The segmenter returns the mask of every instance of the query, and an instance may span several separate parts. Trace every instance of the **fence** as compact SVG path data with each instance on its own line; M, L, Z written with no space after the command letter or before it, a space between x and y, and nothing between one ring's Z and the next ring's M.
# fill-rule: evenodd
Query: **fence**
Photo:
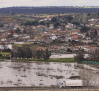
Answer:
M87 61L81 61L79 60L76 62L81 63L90 63L95 64L99 64L99 62Z

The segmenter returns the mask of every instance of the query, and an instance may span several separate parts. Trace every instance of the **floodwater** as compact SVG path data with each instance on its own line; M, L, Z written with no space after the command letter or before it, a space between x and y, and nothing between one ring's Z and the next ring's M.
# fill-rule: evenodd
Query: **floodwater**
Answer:
M46 63L48 62L25 62L27 63L21 62L12 62L8 61L10 62L0 62L0 87L12 87L29 86L50 86L57 85L60 78L61 79L67 79L71 76L79 76L79 69L75 69L74 65L77 63L64 63L52 62Z

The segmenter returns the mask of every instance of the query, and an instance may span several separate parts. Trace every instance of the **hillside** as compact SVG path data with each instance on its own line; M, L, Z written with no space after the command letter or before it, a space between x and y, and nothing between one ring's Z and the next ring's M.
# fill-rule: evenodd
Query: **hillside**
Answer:
M9 17L0 17L0 23L4 23L13 22L22 22L23 20L17 18Z
M2 8L0 9L0 13L6 14L4 13L10 13L10 11L13 13L25 13L23 14L28 13L95 13L99 12L99 7L65 7L59 6L61 7L55 6L57 7L53 6L49 6L51 7L14 7Z

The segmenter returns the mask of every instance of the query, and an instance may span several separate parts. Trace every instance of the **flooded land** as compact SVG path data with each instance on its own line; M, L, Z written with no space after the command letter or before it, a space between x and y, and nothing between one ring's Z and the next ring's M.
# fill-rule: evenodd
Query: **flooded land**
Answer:
M72 79L72 77L78 77L79 79L79 73L84 66L87 69L96 70L96 69L87 65L83 66L83 64L79 65L76 64L78 63L66 63L50 62L12 62L8 61L10 62L0 62L0 87L12 87L29 86L56 86L58 83L59 79ZM98 68L97 71L98 73Z

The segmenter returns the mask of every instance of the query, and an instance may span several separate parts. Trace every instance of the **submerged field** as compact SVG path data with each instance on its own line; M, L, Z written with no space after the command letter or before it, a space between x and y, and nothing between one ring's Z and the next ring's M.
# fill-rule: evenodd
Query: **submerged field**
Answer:
M84 64L82 64L78 66L77 67L77 63L66 63L50 62L35 62L37 61L31 62L31 61L29 62L25 62L27 63L21 62L0 62L0 87L12 87L29 86L54 86L52 85L56 86L58 83L60 78L61 79L69 79L77 77L79 78L79 72L81 68L82 70L83 65ZM86 65L85 66L86 69L90 68L94 70L95 69Z

